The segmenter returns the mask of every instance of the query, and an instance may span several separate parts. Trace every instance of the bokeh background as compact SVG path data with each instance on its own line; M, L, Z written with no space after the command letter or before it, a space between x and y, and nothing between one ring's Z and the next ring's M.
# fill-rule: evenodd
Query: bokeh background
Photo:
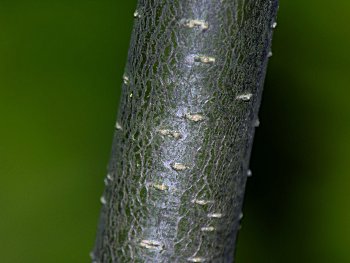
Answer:
M99 198L103 190L103 182L110 151L123 71L127 53L136 1L98 0L0 0L0 262L9 263L54 262L77 263L90 261L88 254L93 245L100 206ZM325 1L315 0L281 0L278 21L273 42L273 56L270 61L260 115L261 125L257 130L252 157L253 177L249 179L244 209L243 227L240 232L237 253L237 263L249 262L270 263L291 262L350 263L350 67L350 0Z

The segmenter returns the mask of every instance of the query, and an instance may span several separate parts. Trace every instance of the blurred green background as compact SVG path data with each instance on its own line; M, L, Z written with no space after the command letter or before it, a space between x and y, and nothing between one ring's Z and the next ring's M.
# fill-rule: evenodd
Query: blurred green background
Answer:
M110 151L122 76L128 47L136 1L96 0L0 0L0 245L0 262L12 263L63 262L89 262L88 254L93 245L100 205L99 201ZM350 262L350 63L349 43L350 39L350 0L327 1L281 0L278 21L273 43L273 56L270 61L260 115L261 125L256 134L252 158L253 177L249 179L245 201L243 227L239 235L237 262L275 263L280 262Z

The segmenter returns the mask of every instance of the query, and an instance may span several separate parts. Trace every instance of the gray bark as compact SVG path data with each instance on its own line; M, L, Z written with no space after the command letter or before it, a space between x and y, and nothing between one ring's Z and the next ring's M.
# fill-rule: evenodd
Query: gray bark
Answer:
M277 7L277 0L139 0L125 73L113 147L104 194L101 200L103 204L98 234L92 257L95 262L233 262L236 239L240 224L243 197L248 171L248 165L261 97Z

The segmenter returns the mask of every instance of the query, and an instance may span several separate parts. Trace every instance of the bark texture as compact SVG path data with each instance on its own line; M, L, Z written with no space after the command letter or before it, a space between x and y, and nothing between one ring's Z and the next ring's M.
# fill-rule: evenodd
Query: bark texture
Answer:
M242 204L247 176L250 153L262 91L277 7L277 0L139 0L127 63L123 80L122 94L108 175L105 180L106 189L101 200L103 205L96 243L91 256L94 262L233 262L236 237L240 225Z

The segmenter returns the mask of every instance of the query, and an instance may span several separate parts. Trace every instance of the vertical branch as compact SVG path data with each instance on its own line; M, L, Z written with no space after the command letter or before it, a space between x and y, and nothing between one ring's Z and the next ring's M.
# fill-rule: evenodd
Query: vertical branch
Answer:
M94 262L233 262L236 237L242 215L241 210L248 169L249 156L260 102L277 7L277 0L139 0L138 7L134 14L135 20L127 64L123 80L123 88L109 170L105 181L106 189L101 201L103 205L98 235L92 257Z

